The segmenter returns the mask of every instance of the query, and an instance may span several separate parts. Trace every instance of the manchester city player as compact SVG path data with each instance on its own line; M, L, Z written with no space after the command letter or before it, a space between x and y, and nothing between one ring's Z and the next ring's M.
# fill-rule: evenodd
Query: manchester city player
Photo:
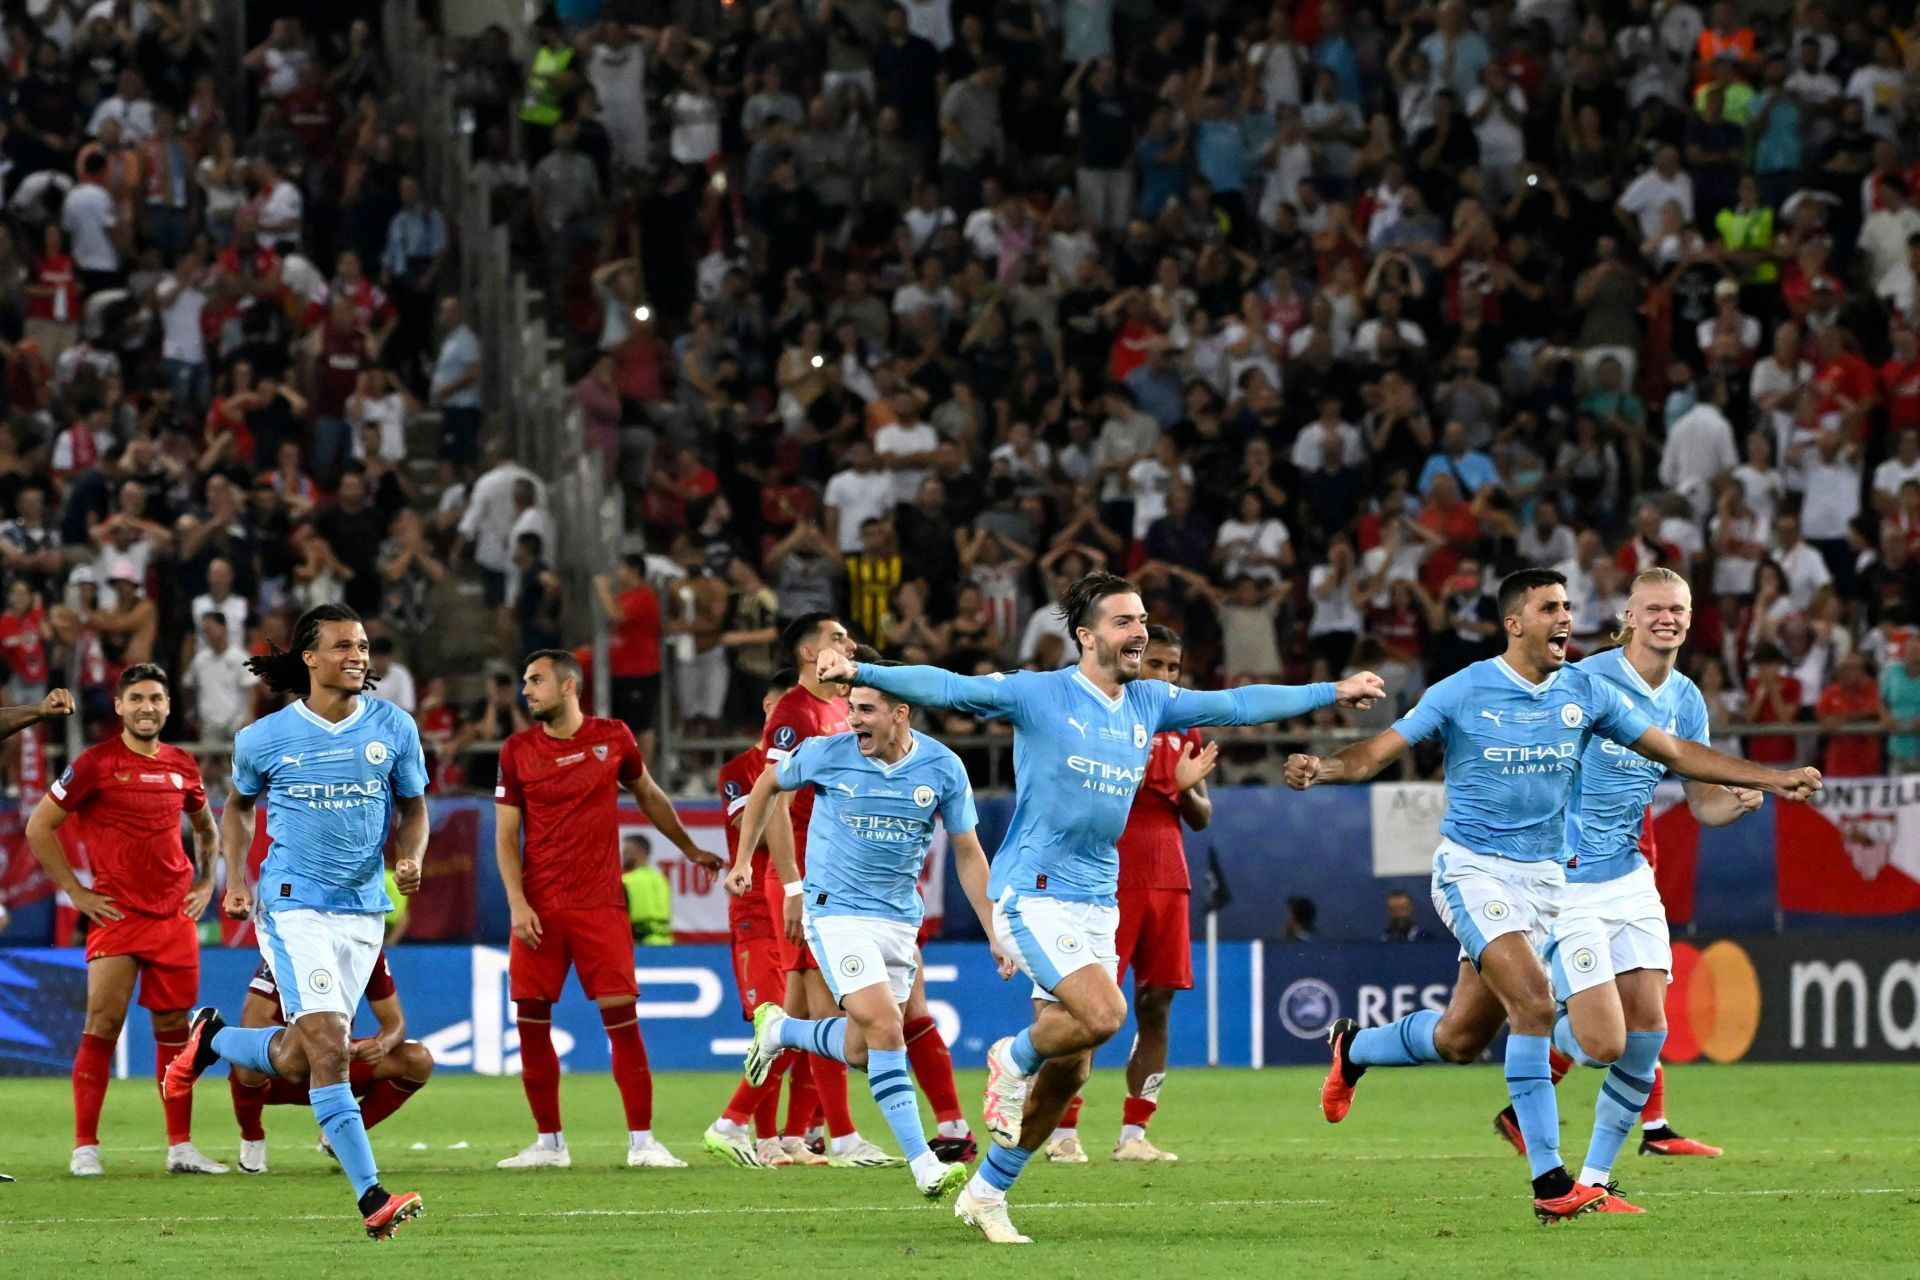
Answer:
M948 748L909 727L911 708L901 700L856 684L848 694L847 733L809 738L756 782L743 817L740 849L757 847L770 816L785 809L772 803L774 791L817 790L806 842L809 852L800 895L807 940L832 995L847 1016L815 1020L789 1017L778 1003L762 1003L754 1013L754 1038L744 1066L749 1084L760 1086L782 1049L800 1049L866 1069L875 1102L894 1133L921 1193L935 1200L958 1188L968 1177L965 1163L944 1163L931 1151L923 1130L910 1071L902 1010L911 995L918 963L917 937L925 910L918 883L934 834L936 812L946 830L961 883L984 928L991 928L987 860L976 835L977 815L965 768ZM754 891L750 864L728 875L728 889L738 895ZM793 876L789 841L775 845L776 872Z
M263 953L283 999L287 1027L230 1028L212 1007L195 1011L185 1048L167 1069L166 1091L174 1096L220 1058L268 1076L307 1077L314 1116L353 1186L369 1237L384 1239L422 1211L421 1196L384 1190L348 1076L351 1020L382 945L384 918L392 907L384 890L383 849L395 811L399 817L395 879L404 895L418 890L429 827L424 794L427 779L416 724L392 703L362 696L370 686L368 639L357 614L346 606L320 605L296 622L291 647L250 661L249 667L270 689L299 695L299 700L241 730L234 740L232 790L221 823L227 887L223 907L231 918L253 917ZM255 805L266 794L270 847L261 870L258 903L246 886L246 858L253 839Z
M1222 692L1195 692L1139 676L1148 638L1146 609L1131 582L1097 571L1070 585L1059 604L1080 649L1079 664L1067 670L962 677L928 666L873 667L829 650L819 660L818 678L865 686L912 703L1008 719L1015 729L1016 805L991 873L992 936L1001 951L1033 980L1036 1017L1032 1026L990 1048L983 1116L996 1146L956 1201L956 1214L996 1243L1027 1243L1009 1220L1004 1197L1033 1152L1045 1143L1089 1071L1090 1053L1117 1033L1126 1016L1125 999L1115 980L1118 866L1117 844L1145 771L1153 735L1162 729L1280 722L1334 703L1366 707L1384 693L1380 679L1368 671L1339 682L1297 687L1255 685Z
M1567 1010L1554 1027L1555 1046L1574 1060L1609 1069L1596 1103L1595 1125L1579 1183L1610 1188L1606 1210L1639 1212L1613 1189L1609 1171L1652 1089L1666 1032L1664 1006L1672 962L1665 911L1640 844L1644 813L1665 770L1655 762L1596 737L1582 756L1580 802L1569 815L1567 849L1573 857L1545 954L1556 1000ZM1611 685L1671 736L1708 744L1707 705L1696 685L1674 668L1691 626L1691 594L1685 579L1670 569L1656 568L1640 573L1631 584L1621 647L1586 658L1576 666ZM1724 826L1759 808L1765 798L1758 789L1721 787L1690 780L1685 786L1689 807L1702 826Z
M1534 1210L1542 1221L1555 1221L1602 1207L1607 1189L1576 1183L1560 1162L1557 1107L1549 1078L1549 1047L1555 1019L1554 997L1536 948L1544 944L1558 910L1565 879L1567 816L1579 790L1580 762L1596 735L1692 780L1754 788L1799 801L1820 788L1815 769L1777 771L1727 756L1665 731L1614 687L1581 668L1563 669L1572 628L1564 576L1547 569L1525 569L1506 577L1497 599L1509 643L1505 655L1473 664L1433 686L1414 709L1391 728L1326 759L1297 754L1287 761L1287 782L1296 788L1367 781L1416 743L1437 735L1444 739L1447 799L1433 876L1433 903L1464 949L1458 981L1445 1013L1422 1010L1386 1026L1360 1031L1345 1018L1330 1029L1333 1063L1322 1092L1322 1110L1331 1123L1346 1117L1358 1077L1368 1067L1471 1061L1508 1021L1506 1076L1533 1173Z

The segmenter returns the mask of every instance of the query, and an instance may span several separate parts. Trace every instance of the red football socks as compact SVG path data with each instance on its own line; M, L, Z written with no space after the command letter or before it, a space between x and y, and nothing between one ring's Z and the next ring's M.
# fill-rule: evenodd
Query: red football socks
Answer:
M1656 1064L1653 1087L1641 1114L1645 1118L1664 1121L1665 1117L1664 1092L1664 1067Z
M1556 1049L1550 1047L1549 1056L1551 1081L1555 1086L1567 1075L1573 1064L1573 1060Z
M601 1015L610 1042L612 1075L620 1092L629 1131L646 1131L652 1128L653 1091L650 1067L637 1020L637 1010L633 1004L611 1008L601 1008Z
M813 1061L814 1084L829 1136L836 1139L856 1133L848 1100L848 1069L845 1063L811 1054Z
M164 1114L169 1146L191 1141L192 1095L191 1090L179 1097L167 1097L164 1086L167 1067L186 1045L184 1032L175 1032L182 1038L171 1041L156 1038L156 1081L161 1087Z
M1077 1095L1070 1101L1055 1129L1077 1129L1080 1115L1084 1100L1081 1096Z
M561 1131L559 1098L560 1064L552 1043L551 1004L543 1001L516 1001L516 1018L520 1034L521 1080L539 1133L557 1133Z
M98 1145L98 1123L111 1074L115 1045L113 1041L83 1033L75 1058L72 1074L75 1120L75 1147Z
M361 1101L361 1112L364 1127L369 1130L396 1111L424 1086L424 1082L416 1082L408 1078L375 1081Z
M913 1076L940 1124L963 1120L949 1049L932 1017L926 1016L907 1022L904 1031Z
M1157 1102L1139 1097L1129 1095L1124 1099L1122 1118L1123 1125L1146 1127L1157 1109Z
M251 1086L242 1083L231 1071L228 1078L233 1109L242 1139L246 1141L263 1141L266 1137L262 1124L262 1113L276 1081L269 1079Z
M817 1092L813 1077L813 1064L815 1060L812 1055L797 1052L792 1055L793 1061L789 1071L789 1090L786 1120L781 1132L784 1137L803 1137L812 1124L818 1108Z

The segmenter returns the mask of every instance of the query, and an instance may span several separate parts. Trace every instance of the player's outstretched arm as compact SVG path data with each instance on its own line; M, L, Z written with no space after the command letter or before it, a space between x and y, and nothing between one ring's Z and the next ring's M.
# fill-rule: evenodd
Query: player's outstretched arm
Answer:
M1688 781L1685 786L1689 809L1697 821L1704 827L1725 826L1760 808L1764 802L1764 793L1757 789Z
M868 686L913 705L953 709L976 715L1006 715L1018 711L1018 672L1011 675L961 676L937 667L921 665L878 666L858 663L830 648L820 656L817 674L820 681Z
M1387 729L1373 737L1347 747L1329 758L1296 753L1289 757L1285 769L1285 780L1292 789L1303 790L1320 785L1356 784L1368 781L1409 749L1409 741L1394 729Z
M1362 671L1338 683L1324 682L1302 686L1250 685L1223 691L1195 691L1171 688L1158 725L1163 729L1181 729L1200 726L1253 725L1282 722L1333 704L1365 709L1384 694L1384 686L1378 675Z
M121 920L123 914L113 899L93 891L82 883L72 868L56 832L69 813L50 796L40 800L29 820L26 832L28 842L38 862L58 888L67 894L79 911L95 923Z
M1632 749L1683 777L1694 781L1757 789L1791 800L1806 801L1823 786L1819 770L1809 767L1779 770L1727 755L1687 739L1675 737L1656 727L1650 727L1630 744Z
M62 688L49 691L41 701L16 707L0 707L0 740L9 737L33 725L71 715L74 709L74 701L70 692Z
M226 888L223 900L223 912L231 919L245 919L252 913L253 901L246 877L246 858L252 844L255 826L255 809L257 797L236 789L230 793L221 818L221 849L226 875Z
M649 774L643 772L626 785L648 822L662 833L689 861L710 871L721 871L725 865L722 858L696 844L684 826L670 800Z

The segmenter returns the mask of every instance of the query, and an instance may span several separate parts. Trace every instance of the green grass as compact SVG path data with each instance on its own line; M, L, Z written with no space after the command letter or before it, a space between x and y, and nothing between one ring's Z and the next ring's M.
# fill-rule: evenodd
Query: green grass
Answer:
M1920 1119L1910 1066L1679 1067L1668 1090L1676 1125L1729 1148L1721 1160L1623 1158L1617 1174L1648 1215L1595 1217L1544 1230L1531 1219L1524 1166L1489 1130L1504 1093L1498 1072L1485 1068L1372 1073L1339 1129L1319 1119L1313 1071L1186 1071L1173 1074L1153 1136L1183 1157L1177 1166L1118 1166L1104 1159L1118 1121L1119 1074L1103 1071L1091 1084L1082 1130L1095 1160L1083 1167L1033 1166L1014 1194L1015 1221L1038 1241L1016 1264L1040 1276L1517 1276L1644 1273L1650 1276L1913 1275L1920 1232ZM158 1105L150 1083L116 1081L103 1120L105 1179L68 1178L69 1096L65 1080L0 1081L0 1167L22 1179L0 1189L0 1276L75 1276L103 1264L119 1274L312 1275L355 1263L406 1276L477 1276L536 1270L541 1276L931 1273L988 1265L989 1247L941 1207L917 1199L903 1170L736 1170L701 1154L698 1136L732 1086L720 1075L659 1076L656 1133L693 1166L685 1171L627 1171L616 1098L607 1076L568 1076L563 1094L575 1163L571 1172L499 1173L491 1165L529 1140L527 1112L513 1080L444 1076L373 1134L389 1187L420 1190L428 1213L375 1255L363 1237L339 1173L313 1150L311 1117L292 1107L268 1111L272 1172L265 1177L171 1178L162 1173ZM208 1153L230 1161L237 1140L222 1081L202 1085L197 1140ZM1568 1162L1584 1153L1596 1077L1589 1073L1561 1089ZM856 1078L856 1115L868 1136L888 1141ZM963 1096L977 1099L978 1075L963 1078Z

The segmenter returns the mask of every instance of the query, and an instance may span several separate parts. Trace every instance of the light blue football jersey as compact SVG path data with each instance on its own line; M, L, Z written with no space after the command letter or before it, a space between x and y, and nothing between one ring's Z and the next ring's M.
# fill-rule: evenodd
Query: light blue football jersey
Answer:
M1393 728L1412 744L1440 735L1445 743L1446 810L1440 825L1441 834L1472 851L1521 861L1567 861L1567 815L1578 799L1582 757L1596 735L1626 747L1653 725L1618 689L1577 666L1563 667L1537 686L1526 681L1499 657L1476 662L1435 684Z
M360 695L350 716L334 725L298 701L243 728L234 738L233 788L242 795L264 797L269 847L260 875L258 898L264 910L302 908L383 915L393 907L384 890L383 850L389 834L393 797L411 798L424 794L427 778L418 730L412 718L391 703Z
M1571 883L1599 883L1623 877L1646 863L1638 847L1645 813L1658 783L1666 774L1664 766L1597 736L1589 743L1582 758L1580 804L1570 812L1565 843L1574 860L1566 875ZM1585 658L1576 666L1613 686L1651 721L1673 737L1709 745L1707 706L1695 683L1674 670L1656 691L1628 662L1622 649L1614 649Z
M809 823L804 887L807 909L811 914L872 916L919 925L925 910L917 883L933 838L936 812L950 835L971 833L978 823L971 786L962 765L952 751L926 735L913 731L908 752L891 766L861 754L854 733L809 738L776 764L776 781L786 791L812 786L817 791Z
M1289 719L1335 702L1332 682L1298 687L1256 685L1215 692L1185 690L1159 680L1137 679L1123 685L1118 698L1109 698L1075 668L966 677L927 666L861 666L853 683L878 689L917 706L946 707L1010 721L1015 729L1014 753L1016 801L1011 822L991 865L990 892L997 900L1009 887L1019 893L1109 904L1117 902L1118 862L1116 843L1125 828L1135 794L1145 776L1153 735L1163 729L1267 723Z

